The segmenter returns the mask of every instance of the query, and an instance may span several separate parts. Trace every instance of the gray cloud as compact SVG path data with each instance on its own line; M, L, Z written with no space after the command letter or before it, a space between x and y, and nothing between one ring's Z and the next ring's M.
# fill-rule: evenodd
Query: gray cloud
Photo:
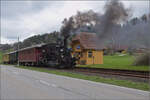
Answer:
M22 40L30 36L37 34L41 34L46 32L50 32L55 30L59 30L59 29L61 25L61 21L66 17L68 17L76 13L77 10L82 11L93 9L93 10L98 12L103 13L103 7L105 3L105 1L58 1L2 1L1 4L1 27L2 39L2 43L11 43L16 41L15 38L15 37L20 36L21 40ZM133 10L133 15L136 16L140 16L144 13L148 13L148 1L144 1L140 2L136 1L129 2L131 1L126 1L124 2L126 7L130 7L130 4Z
M1 12L2 18L7 18L5 19L9 18L7 19L11 18L9 19L13 18L17 18L15 17L23 14L29 14L38 12L47 7L49 7L54 3L56 2L52 1L43 1L45 2L39 1L2 1L1 8Z

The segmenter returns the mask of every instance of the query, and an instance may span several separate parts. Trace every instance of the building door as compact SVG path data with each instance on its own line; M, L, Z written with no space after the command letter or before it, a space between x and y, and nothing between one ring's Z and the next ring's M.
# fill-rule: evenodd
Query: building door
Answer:
M88 51L88 55L87 64L94 64L94 61L93 58L94 60L93 53L92 51Z

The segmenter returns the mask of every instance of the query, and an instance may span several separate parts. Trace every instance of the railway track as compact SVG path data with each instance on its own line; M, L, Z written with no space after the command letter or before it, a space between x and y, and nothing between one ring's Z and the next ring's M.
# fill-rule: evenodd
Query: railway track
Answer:
M114 75L123 76L134 77L141 78L150 79L150 75L149 71L141 71L127 70L113 69L98 68L93 68L81 67L77 67L72 70L78 72L90 73L101 74Z

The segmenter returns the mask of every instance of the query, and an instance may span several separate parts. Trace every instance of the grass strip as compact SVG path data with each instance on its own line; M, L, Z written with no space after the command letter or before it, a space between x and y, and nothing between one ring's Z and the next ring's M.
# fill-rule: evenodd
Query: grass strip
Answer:
M100 64L86 65L78 65L78 67L85 67L98 68L102 68L115 69L119 69L130 70L145 71L149 71L150 66L133 66L133 61L134 63L135 57L133 56L128 55L122 56L117 55L111 56L107 55L105 56L104 57L104 64Z
M20 68L32 70L36 71L49 73L53 74L66 76L74 78L85 79L83 80L88 80L96 82L108 83L109 84L121 86L125 87L138 89L142 90L149 91L150 87L148 83L132 82L133 81L123 80L118 80L111 78L105 78L97 76L92 76L86 75L75 73L70 72L66 72L59 70L49 70L45 68L34 67L20 66L16 66L14 67Z

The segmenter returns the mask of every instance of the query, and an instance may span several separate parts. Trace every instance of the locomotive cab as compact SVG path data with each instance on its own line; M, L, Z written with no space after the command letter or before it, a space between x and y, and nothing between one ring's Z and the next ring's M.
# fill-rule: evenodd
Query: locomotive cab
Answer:
M42 58L42 63L47 65L48 66L54 66L58 68L73 68L75 65L75 58L72 58L71 53L69 49L66 49L62 46L56 43L51 44L53 43L45 45L42 47L42 56L43 60Z
M58 65L62 68L66 68L64 67L71 68L75 67L76 63L75 62L75 58L71 56L71 51L68 49L65 50L64 48L60 48L60 65Z

